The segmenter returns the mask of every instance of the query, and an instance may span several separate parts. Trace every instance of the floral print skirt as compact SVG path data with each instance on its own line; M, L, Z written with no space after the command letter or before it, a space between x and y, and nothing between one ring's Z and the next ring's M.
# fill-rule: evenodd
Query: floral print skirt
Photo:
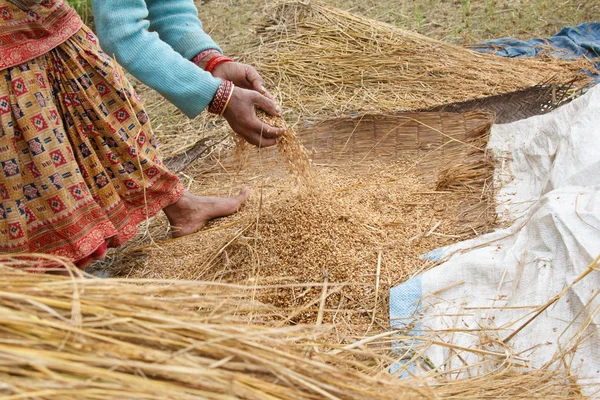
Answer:
M88 28L84 27L65 42L44 55L14 67L0 70L0 254L27 254L42 253L65 257L81 264L103 254L107 247L117 247L131 239L136 233L138 224L179 199L184 190L178 178L163 166L147 115L137 95L116 63L99 48L96 37Z

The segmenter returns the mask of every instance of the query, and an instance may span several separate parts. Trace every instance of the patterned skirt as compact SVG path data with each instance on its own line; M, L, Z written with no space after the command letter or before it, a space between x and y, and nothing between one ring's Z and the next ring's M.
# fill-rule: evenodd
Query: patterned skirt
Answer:
M61 256L82 264L103 253L107 247L117 247L131 239L136 233L138 224L179 199L183 193L183 188L178 178L163 166L157 150L157 143L140 100L116 63L99 49L96 36L85 27L59 47L26 63L0 71L0 254L26 254L41 253Z

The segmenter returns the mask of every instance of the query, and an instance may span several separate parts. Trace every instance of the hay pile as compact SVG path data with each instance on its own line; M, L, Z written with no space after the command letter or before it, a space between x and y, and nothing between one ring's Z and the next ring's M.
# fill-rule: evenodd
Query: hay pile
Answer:
M362 372L360 364L344 361L343 357L310 357L307 352L323 332L307 328L277 328L247 323L252 318L257 322L269 312L268 308L252 302L238 288L199 282L128 282L44 276L19 272L0 266L0 278L4 285L0 292L0 395L7 399L190 399L308 399L325 398L362 399L391 399L406 395L412 398L430 398L429 391L396 382L375 379Z
M567 62L554 59L510 59L477 53L380 22L339 10L319 1L284 1L269 9L265 14L266 21L258 28L259 40L245 55L244 60L257 68L281 98L282 103L304 118L360 111L388 111L426 109L441 105L510 92L548 82L565 83L580 75L580 68L590 68L583 62Z
M119 399L135 400L242 399L254 400L379 399L444 399L504 396L535 398L578 398L576 388L564 374L545 371L529 371L508 367L499 372L496 380L478 378L449 384L429 384L417 379L402 381L389 377L385 369L393 359L376 351L378 343L387 341L381 337L366 338L351 348L325 352L318 341L330 327L295 327L277 328L267 322L281 318L278 311L253 302L244 288L205 282L167 281L130 281L85 279L23 273L5 266L27 267L29 262L3 258L0 262L0 278L3 283L0 293L0 395L3 399L78 400ZM260 325L248 321L263 321Z

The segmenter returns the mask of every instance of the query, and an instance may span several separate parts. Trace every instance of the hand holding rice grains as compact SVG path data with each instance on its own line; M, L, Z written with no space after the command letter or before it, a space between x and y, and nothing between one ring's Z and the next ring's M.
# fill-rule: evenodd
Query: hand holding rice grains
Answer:
M262 110L257 109L257 115L260 120L271 126L285 129L284 133L277 139L277 148L280 154L284 157L288 164L290 172L295 176L298 181L308 187L312 186L314 182L314 172L312 168L312 164L307 150L297 136L293 128L290 128L282 117L275 117L268 114ZM241 141L237 141L237 146L245 146Z

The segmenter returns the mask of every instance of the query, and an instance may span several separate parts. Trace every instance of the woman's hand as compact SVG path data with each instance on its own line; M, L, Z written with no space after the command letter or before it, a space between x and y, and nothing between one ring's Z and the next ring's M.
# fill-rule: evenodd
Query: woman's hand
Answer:
M274 97L265 89L263 79L254 67L244 64L235 62L219 63L212 71L213 76L223 79L231 81L238 87L256 91L271 99Z
M259 147L267 147L275 145L277 137L284 133L284 129L272 127L264 123L256 116L256 105L272 116L280 116L280 111L273 101L267 97L254 90L250 90L237 86L234 89L226 109L223 116L228 122L233 131L240 135L248 142Z

